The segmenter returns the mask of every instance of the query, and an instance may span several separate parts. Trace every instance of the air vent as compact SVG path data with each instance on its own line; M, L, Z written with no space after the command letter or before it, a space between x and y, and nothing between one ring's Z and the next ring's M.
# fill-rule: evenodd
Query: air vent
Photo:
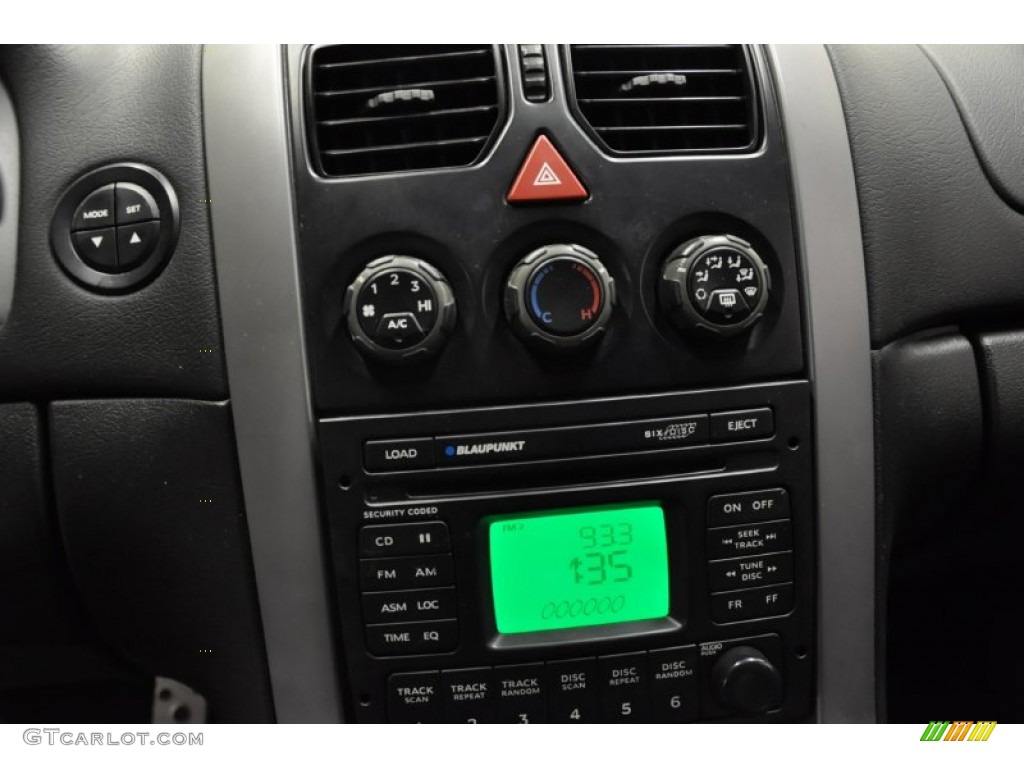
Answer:
M480 157L503 114L498 61L493 45L331 45L313 49L310 76L314 151L324 175L341 176L464 166L472 164Z
M748 51L741 45L571 45L568 50L575 112L603 146L614 153L669 154L680 153L739 152L753 150L758 138L757 102Z

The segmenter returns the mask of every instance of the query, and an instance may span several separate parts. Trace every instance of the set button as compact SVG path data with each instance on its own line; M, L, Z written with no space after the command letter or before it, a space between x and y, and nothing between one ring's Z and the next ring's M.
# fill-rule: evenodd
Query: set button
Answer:
M72 239L77 255L90 266L103 272L124 272L132 269L150 257L156 249L160 235L160 210L153 196L140 185L126 182L118 182L104 185L89 193L76 209L72 219Z

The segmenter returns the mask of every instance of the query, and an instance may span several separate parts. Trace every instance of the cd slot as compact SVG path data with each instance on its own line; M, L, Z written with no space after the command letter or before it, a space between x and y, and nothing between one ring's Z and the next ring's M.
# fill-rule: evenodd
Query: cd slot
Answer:
M366 501L370 504L491 496L510 493L548 492L619 485L629 483L634 485L736 473L774 471L778 465L778 456L773 450L712 455L671 455L652 453L624 462L620 456L616 462L586 460L543 462L495 467L473 471L409 473L401 484L395 483L396 477L389 478L390 482L369 484L365 488Z

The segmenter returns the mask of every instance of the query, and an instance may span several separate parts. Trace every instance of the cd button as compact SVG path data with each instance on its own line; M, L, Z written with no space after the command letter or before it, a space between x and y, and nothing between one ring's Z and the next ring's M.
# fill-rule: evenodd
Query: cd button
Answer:
M366 526L360 529L360 552L364 557L424 554L449 551L450 545L447 525L440 521L422 523Z

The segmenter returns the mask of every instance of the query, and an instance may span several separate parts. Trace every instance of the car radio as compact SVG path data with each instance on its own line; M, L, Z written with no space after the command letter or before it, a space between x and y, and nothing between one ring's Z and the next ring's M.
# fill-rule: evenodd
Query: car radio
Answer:
M323 419L320 432L337 605L340 614L362 619L341 623L341 642L353 719L366 722L685 722L734 718L794 721L810 716L814 638L814 564L808 384L802 381L725 389L498 408Z

